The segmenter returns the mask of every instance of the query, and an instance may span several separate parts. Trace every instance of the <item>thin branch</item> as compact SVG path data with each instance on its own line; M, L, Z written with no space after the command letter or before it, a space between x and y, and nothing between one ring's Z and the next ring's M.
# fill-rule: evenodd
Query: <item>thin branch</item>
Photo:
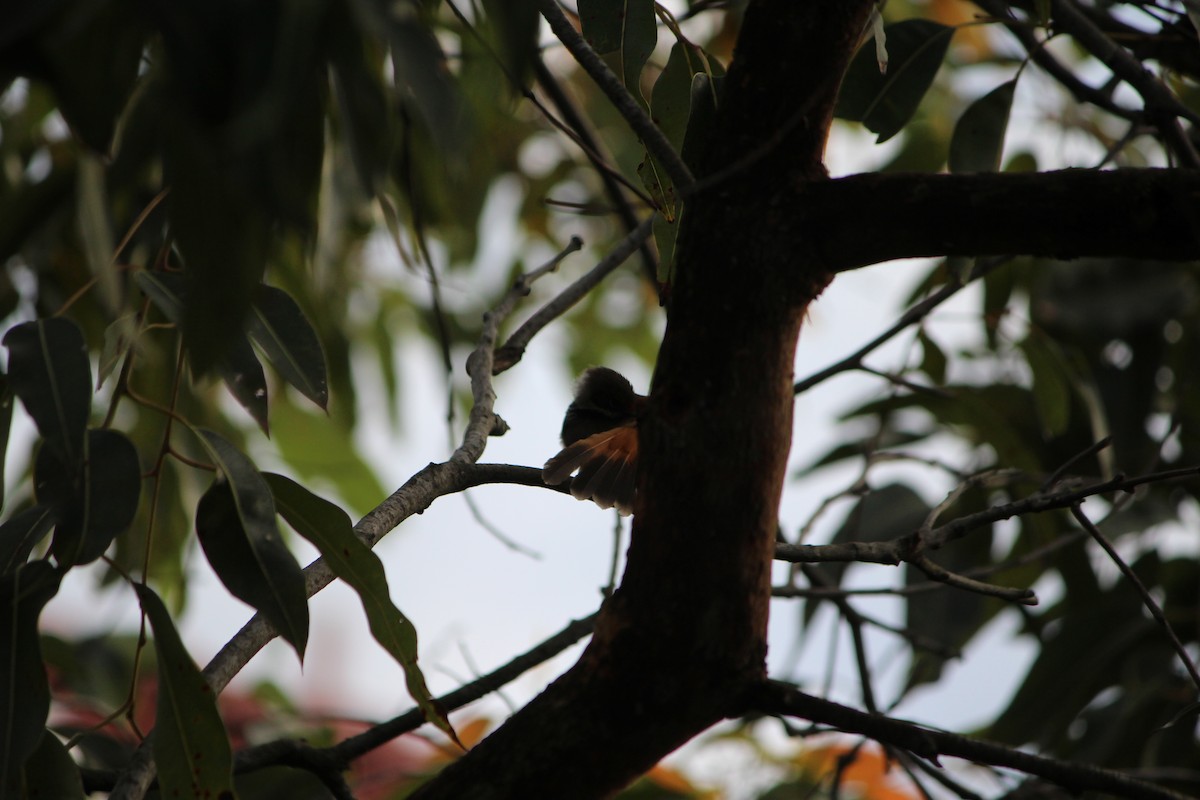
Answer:
M1067 32L1095 57L1107 66L1114 74L1127 83L1143 98L1148 116L1159 129L1165 141L1175 154L1189 167L1200 167L1200 158L1179 123L1180 116L1195 124L1200 123L1200 116L1187 107L1157 77L1147 70L1143 63L1114 41L1098 27L1070 0L1052 0L1053 17L1056 27Z
M562 117L565 125L569 126L572 140L576 142L594 167L603 184L604 190L627 234L632 232L638 227L638 219L632 203L621 189L621 185L630 186L628 182L607 163L602 144L592 131L588 123L556 78L539 57L534 63L535 76L539 87ZM640 247L645 277L653 283L657 283L658 260L654 250L644 241ZM648 200L643 193L635 189L636 194L644 200Z
M529 670L546 662L591 633L598 615L594 613L586 618L573 621L558 633L493 671L455 690L437 698L436 702L448 712L461 708L499 689ZM353 760L405 733L418 729L426 722L419 709L414 709L330 747L317 749L316 754L326 754L345 768ZM293 766L304 766L303 763L294 763L279 759L297 744L292 739L247 749L237 755L237 771L244 772L279 763L289 763Z
M973 530L998 521L1025 514L1070 507L1091 497L1117 492L1130 492L1142 485L1200 476L1200 467L1187 467L1133 477L1117 476L1109 480L1049 494L1037 494L955 519L930 531L927 536L921 537L915 532L886 541L874 542L865 541L818 545L779 543L775 544L775 559L798 563L845 562L851 561L895 565L912 559L923 550L936 549L964 536Z
M1200 677L1195 664L1173 629L1159 605L1137 575L1121 557L1105 536L1083 511L1077 503L1070 508L1073 516L1105 552L1122 573L1133 585L1141 597L1143 603L1158 624L1164 629L1181 661L1196 687L1200 690Z
M846 732L860 734L886 745L904 749L936 766L939 756L950 756L1034 775L1075 792L1094 790L1135 800L1183 800L1186 796L1117 771L1035 755L1002 745L922 727L916 724L862 711L805 694L793 685L769 679L751 688L746 697L749 708L766 714L796 716Z
M496 349L493 371L497 374L510 368L520 361L529 342L540 330L572 307L639 248L651 233L655 214L645 219L607 254L595 267L566 288L536 312L511 335L501 348Z
M924 555L917 555L907 561L933 580L957 588L983 595L1028 605L1037 605L1038 601L1035 593L1030 589L1020 589L985 583L952 572L937 564Z
M948 300L976 279L984 276L1008 260L1007 258L995 258L977 264L965 280L951 280L927 297L909 308L891 327L850 355L818 372L794 384L794 394L803 393L829 378L843 372L863 369L863 359L872 352L912 325L922 320L941 304Z
M1082 81L1073 70L1062 63L1046 48L1046 42L1036 37L1029 22L1019 20L1012 15L1010 4L1004 0L973 0L977 5L999 21L1015 36L1034 62L1069 92L1078 102L1091 104L1111 114L1132 122L1140 120L1142 116L1141 110L1125 108L1114 102L1110 94L1103 90L1095 88Z
M538 0L538 7L554 34L613 104L652 155L659 160L675 185L684 195L691 191L695 181L689 169L662 132L630 94L622 83L571 24L555 0Z

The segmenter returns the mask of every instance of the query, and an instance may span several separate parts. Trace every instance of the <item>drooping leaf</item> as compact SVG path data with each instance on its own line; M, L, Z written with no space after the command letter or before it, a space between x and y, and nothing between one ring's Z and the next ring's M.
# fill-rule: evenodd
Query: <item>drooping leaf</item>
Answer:
M831 541L833 543L886 541L911 533L917 529L929 512L930 507L916 492L904 484L894 483L871 490L855 503ZM849 565L844 563L820 564L815 571L826 578L830 586L839 586ZM806 604L804 614L805 623L810 620L818 607L818 603L811 602Z
M264 371L246 335L232 337L225 354L217 361L217 370L230 393L258 424L263 433L269 436L268 407L268 391Z
M583 35L596 52L603 56L611 55L612 66L630 94L641 103L645 104L640 85L641 72L657 41L657 33L653 0L580 0L578 5L579 17Z
M501 56L508 72L519 85L524 85L538 52L538 30L540 18L535 0L484 0L483 4L491 27L495 30Z
M1067 378L1071 373L1066 361L1052 340L1045 336L1029 335L1021 342L1020 347L1032 372L1032 392L1043 434L1047 439L1057 436L1065 431L1070 421L1071 401L1071 388Z
M76 324L64 318L57 317L24 323L11 328L2 341L9 351L9 385L33 419L46 443L68 464L77 464L82 455L83 439L89 413L92 394L91 372L83 334Z
M720 63L706 54L701 48L682 40L673 45L666 65L655 82L650 100L650 115L676 151L682 154L687 133L695 123L694 136L700 136L699 129L706 124L711 114L713 85L709 77L721 77L725 73ZM682 213L681 200L667 172L653 155L648 152L637 170L642 182L661 211L654 221L654 234L660 257L660 280L665 281L670 269ZM696 98L697 110L693 120L694 83L699 76L704 77Z
M68 3L62 12L68 19L46 26L37 44L45 77L53 88L62 114L75 133L91 148L100 154L108 152L119 114L125 106L137 76L146 32L141 16L120 0L99 0L94 2Z
M411 100L431 135L431 140L451 151L457 151L466 142L469 125L466 106L456 84L452 80L441 47L430 29L411 16L385 14L382 23L389 44L396 81L410 93Z
M77 225L88 265L96 280L97 292L107 310L113 312L118 310L121 297L121 280L113 260L114 242L108 212L109 205L105 165L99 157L89 154L83 154L78 165L77 194Z
M200 430L202 441L222 474L208 489L197 506L196 527L202 548L211 566L230 592L263 614L303 659L309 628L309 615L303 573L281 537L276 524L274 504L269 486L248 458L224 438L209 430Z
M17 798L21 769L38 745L49 713L50 697L46 671L42 657L37 621L43 607L58 591L60 574L46 561L35 561L23 565L14 573L0 577L0 652L7 654L0 661L0 790L5 798Z
M135 273L134 279L139 288L169 321L177 325L182 324L184 313L184 296L186 292L186 279L181 273L175 272L142 270Z
M946 355L939 345L927 334L924 328L919 328L918 333L918 340L922 347L921 371L928 375L933 382L940 385L945 382L947 363Z
M27 560L33 549L44 537L55 523L55 515L53 510L46 506L36 505L17 514L0 525L0 576L14 572Z
M268 473L263 476L270 486L279 512L293 529L317 547L332 571L358 593L373 636L403 668L409 692L427 719L454 739L456 735L443 710L434 701L418 664L417 633L412 624L391 600L383 566L377 555L355 536L349 517L337 506L313 494L292 480L277 474Z
M327 408L328 396L327 376L324 354L315 330L296 302L286 291L262 284L256 295L248 329L251 339L261 348L267 359L280 373L285 380L322 409Z
M899 132L913 115L940 68L955 29L924 19L909 19L885 27L889 59L887 74L880 73L873 47L861 47L847 71L834 113L841 118L860 122L878 135L877 142L886 141Z
M955 173L994 172L1000 168L1005 137L1013 100L1016 83L1015 79L1006 82L971 104L956 124L950 145L948 164L950 171Z
M36 750L30 755L24 766L23 779L25 797L31 800L84 800L85 796L79 767L71 757L64 745L52 731L45 729Z
M14 399L7 376L0 374L0 475L3 475L6 461L10 433ZM4 481L0 479L0 508L3 507L5 498Z
M98 364L97 389L101 387L112 372L134 345L137 333L137 315L135 311L118 317L105 329L104 340Z
M957 589L939 587L926 591L918 591L905 597L906 627L920 637L957 652L1004 606L1000 601ZM990 563L992 536L990 526L972 531L970 535L928 555L940 566L952 572L960 574ZM945 656L924 648L916 648L910 664L906 684L906 690L936 680L941 676L946 660ZM956 515L981 510L987 504L984 492L972 491L959 498L950 514ZM930 580L925 573L907 563L904 567L905 586L928 585Z
M386 171L392 140L395 116L383 83L382 62L373 63L364 38L338 15L331 34L330 57L334 92L340 124L345 128L344 138L348 145L364 194L371 196L375 194Z
M141 469L138 454L132 442L121 433L110 429L92 429L87 432L83 464L81 468L63 464L52 450L44 447L38 454L35 469L35 485L39 503L54 508L57 522L51 551L60 565L75 565L88 563L102 556L116 536L128 528L136 513L141 491Z
M163 166L172 187L167 203L170 226L186 268L187 290L181 325L192 371L206 375L226 353L233 341L242 333L254 290L264 273L271 236L272 218L246 184L248 175L236 169L238 162L215 137L213 131L177 109L164 110L169 130Z
M142 607L151 625L158 662L158 697L153 741L162 797L233 798L232 752L229 739L217 709L216 695L186 650L167 610L160 599L148 586L136 583L135 588Z

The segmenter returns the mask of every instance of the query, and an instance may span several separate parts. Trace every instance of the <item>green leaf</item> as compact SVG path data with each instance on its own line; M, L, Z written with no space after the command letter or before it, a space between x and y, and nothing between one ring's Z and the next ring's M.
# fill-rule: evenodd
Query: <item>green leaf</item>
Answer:
M24 766L23 781L25 797L31 800L84 800L85 796L79 767L71 757L66 748L54 733L47 729L43 733L37 748L30 756Z
M681 150L691 109L693 75L704 71L703 53L699 48L682 41L673 45L666 64L655 83L651 95L650 116L677 152ZM673 222L678 203L675 188L657 160L648 153L638 171L643 183L660 206L660 210L668 222Z
M316 546L332 571L358 593L373 636L403 668L409 692L427 720L458 741L444 711L435 702L418 667L417 633L412 624L392 602L383 566L377 555L355 535L349 517L339 508L286 477L266 472L264 477L270 486L279 512L299 534Z
M916 492L904 484L895 483L873 489L857 501L830 542L834 543L887 541L913 532L919 527L929 513L930 508ZM831 586L839 586L849 565L845 563L819 564L819 572L827 578ZM819 606L819 601L806 603L804 614L805 623L809 621Z
M9 380L7 376L0 374L0 476L4 476L4 471L10 434L14 399ZM0 507L3 507L5 496L4 481L0 479Z
M0 525L0 575L6 575L16 571L28 558L34 547L40 542L55 523L55 514L51 508L39 504L20 512Z
M952 173L995 172L1000 168L1006 131L1010 115L1016 83L1014 79L1002 84L970 105L956 124L950 145L948 165Z
M282 539L276 525L274 504L269 486L251 462L230 443L212 431L200 429L202 441L222 473L201 498L197 507L196 526L202 548L211 566L230 592L259 611L294 648L302 661L309 632L309 617L303 572Z
M38 454L35 469L35 486L39 503L55 508L57 522L52 551L58 564L66 566L88 563L102 556L116 536L128 528L136 514L141 490L141 469L138 454L132 442L119 432L108 429L94 429L87 432L83 465L79 468L63 464L52 450L44 447Z
M83 334L77 325L65 318L52 318L24 323L11 328L2 341L9 351L9 385L33 419L44 439L66 463L77 464L82 455L83 439L91 404L92 390L90 366Z
M500 52L508 74L520 85L524 85L538 55L538 31L540 18L535 0L482 0L491 27L495 30Z
M143 52L145 33L142 15L121 0L95 0L91 2L71 2L61 12L68 17L47 25L37 43L46 77L53 88L62 114L74 132L90 147L99 153L107 153L120 113L126 104L136 79Z
M445 57L436 38L428 27L410 17L384 13L382 21L390 47L396 83L406 88L433 141L450 151L458 151L467 141L468 124L467 109L460 92L450 76Z
M204 375L214 368L243 330L255 287L261 282L272 234L273 221L247 183L249 169L240 172L241 161L231 156L210 129L179 109L165 109L168 133L163 162L165 174L173 189L166 202L170 226L186 268L187 289L181 324L191 367L196 374Z
M376 506L388 493L371 467L360 455L348 430L336 420L318 413L312 413L285 400L277 404L272 413L274 442L283 458L296 474L303 479L313 481L327 481L335 487L342 500L354 511L363 514Z
M920 369L936 384L943 384L945 380L947 361L944 351L929 337L924 328L920 328L917 333L918 339L922 347L922 360Z
M241 406L246 409L264 433L269 436L268 411L268 392L265 375L261 365L248 338L244 335L232 337L227 350L217 363L217 370L229 391Z
M1042 335L1029 335L1021 342L1020 347L1032 372L1032 394L1044 437L1048 439L1064 433L1069 425L1072 393L1068 377L1071 373L1069 366L1053 341Z
M374 62L365 45L366 41L357 31L343 24L345 20L337 19L331 34L330 55L334 92L340 122L364 193L369 196L375 195L386 170L390 154L395 116L389 96L383 85L382 62Z
M248 329L249 336L262 350L267 359L280 373L286 381L321 408L326 410L328 399L328 390L325 358L317 333L296 302L286 291L262 284L256 295Z
M169 321L177 325L181 325L184 317L184 296L186 292L186 279L181 273L175 272L142 270L135 273L134 279L138 287Z
M39 744L49 711L50 695L37 626L38 618L44 606L57 592L61 575L46 561L36 561L22 565L16 573L0 577L0 651L6 655L0 661L0 790L5 798L18 796L11 790L19 782L22 767Z
M877 143L885 142L900 131L913 115L938 72L955 29L925 19L909 19L885 27L889 57L887 74L880 73L873 46L861 47L847 71L834 114L844 119L861 122L869 129L878 134Z
M578 11L583 35L596 52L603 56L612 54L612 65L628 91L640 104L645 104L640 85L641 72L657 41L657 33L653 0L579 0Z
M233 797L232 749L217 708L216 695L184 647L171 618L161 600L147 585L134 584L142 608L152 627L158 663L158 700L153 742L162 797L218 798Z
M130 312L114 320L105 330L103 345L99 359L97 382L97 388L102 387L105 381L134 345L137 334L137 322L138 316L136 312Z

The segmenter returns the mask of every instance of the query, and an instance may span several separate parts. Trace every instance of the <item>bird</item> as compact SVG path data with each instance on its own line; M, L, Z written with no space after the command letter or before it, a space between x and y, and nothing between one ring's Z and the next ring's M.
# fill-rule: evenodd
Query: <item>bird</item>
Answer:
M573 400L566 412L561 432L562 450L544 464L542 475L545 484L557 486L567 481L577 471L570 484L571 495L580 500L591 500L602 508L616 508L621 515L631 515L636 488L636 472L638 445L637 423L648 399L636 393L627 379L616 371L605 367L592 367L585 371L578 382Z

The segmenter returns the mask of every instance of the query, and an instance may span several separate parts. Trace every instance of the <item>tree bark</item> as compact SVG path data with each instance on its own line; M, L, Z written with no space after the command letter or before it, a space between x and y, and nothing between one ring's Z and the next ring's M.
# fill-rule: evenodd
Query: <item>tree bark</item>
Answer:
M1200 171L1159 169L1130 169L1110 171L1066 170L1043 173L955 175L933 174L865 174L806 185L792 205L801 221L797 231L819 232L818 256L834 272L900 258L954 255L975 256L1021 254L1061 258L1100 256L1169 260L1200 259ZM800 234L797 246L810 245L812 234Z
M482 743L413 796L423 798L609 797L683 743L719 720L743 712L746 689L764 679L769 578L781 488L791 436L792 376L795 343L805 308L832 276L816 258L794 209L794 197L808 182L826 180L821 158L837 87L863 29L872 0L759 0L750 4L697 178L719 175L687 202L667 325L646 414L640 423L640 473L632 541L621 586L603 609L592 641L578 663Z

